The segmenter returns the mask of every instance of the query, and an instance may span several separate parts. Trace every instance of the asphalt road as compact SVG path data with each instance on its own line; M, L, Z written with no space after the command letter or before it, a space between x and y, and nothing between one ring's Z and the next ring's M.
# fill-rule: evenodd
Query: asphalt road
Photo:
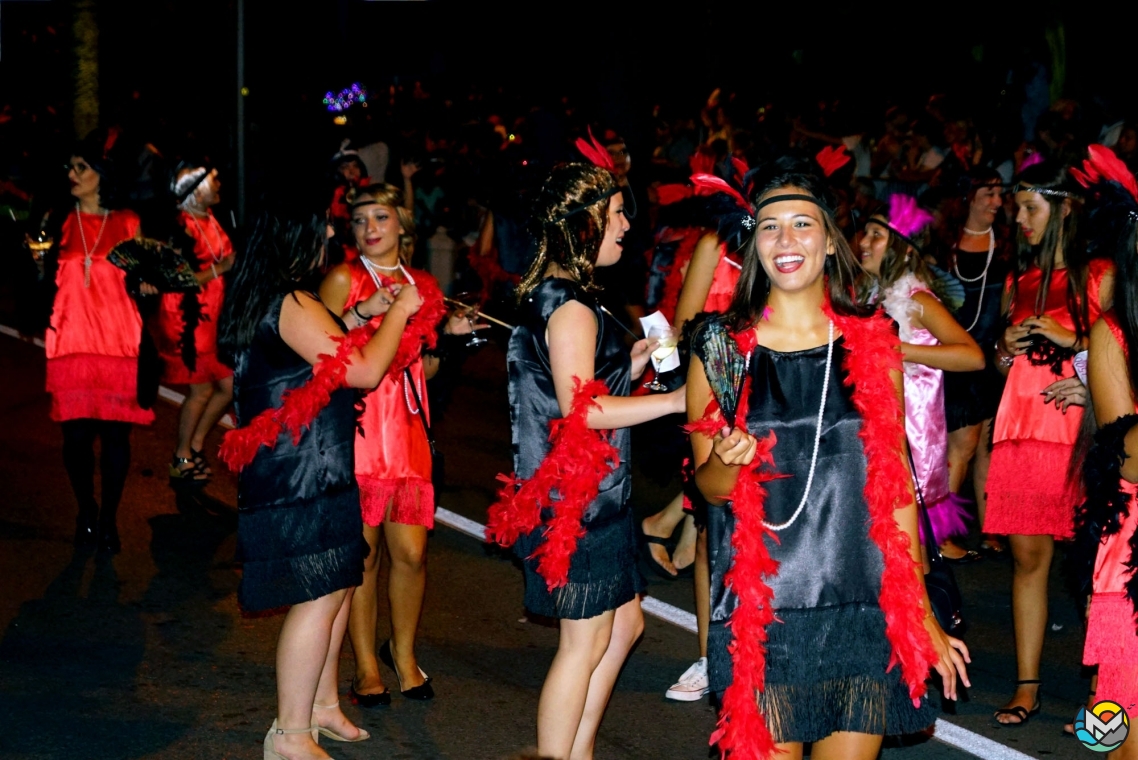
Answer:
M49 422L42 349L0 335L0 671L0 757L16 760L67 758L253 758L274 715L273 651L280 617L243 617L235 602L241 567L235 561L235 480L220 471L203 498L176 498L165 477L177 419L176 407L159 401L157 423L133 434L133 462L120 515L124 552L110 560L74 551L71 545L75 508L61 460L59 427ZM330 747L336 758L504 758L534 742L537 694L556 645L556 629L524 616L521 573L508 556L441 525L431 540L428 593L420 640L420 660L439 696L431 703L412 703L395 695L390 709L346 710L375 736L368 743ZM1077 614L1056 572L1052 595L1052 626L1046 641L1042 715L1023 728L1000 728L990 714L1011 692L1010 564L986 561L957 571L966 599L973 661L971 699L945 718L981 743L985 737L1030 757L1091 757L1073 740L1059 737L1062 724L1072 719L1088 687L1078 662L1083 640ZM715 714L708 701L682 705L665 700L662 693L696 656L695 636L665 621L648 617L645 633L618 683L598 741L597 758L706 758ZM495 474L509 470L509 435L503 352L491 343L472 358L436 431L447 460L448 488L439 495L440 506L481 523L496 488ZM883 758L965 758L971 755L934 739L913 737L885 748ZM638 515L653 512L665 503L675 487L638 474L632 495ZM652 596L691 612L691 580L659 580L644 566ZM634 437L635 455L651 458L651 432ZM352 667L350 647L344 647L341 682L346 693ZM986 757L1017 757L996 746L980 752Z

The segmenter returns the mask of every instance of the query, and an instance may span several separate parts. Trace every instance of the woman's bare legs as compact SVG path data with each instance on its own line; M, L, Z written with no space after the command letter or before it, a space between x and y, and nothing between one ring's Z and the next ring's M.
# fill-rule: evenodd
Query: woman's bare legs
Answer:
M1039 667L1048 612L1048 580L1054 548L1054 539L1049 535L1010 535L1009 539L1014 565L1012 600L1017 667L1017 681L1039 679ZM1020 706L1029 711L1033 709L1038 701L1039 684L1017 685L1016 692L1004 708ZM1017 716L1005 714L996 716L997 721L1007 725L1021 722Z
M354 589L349 588L333 623L326 662L316 691L315 704L326 706L313 711L311 724L326 727L349 739L356 739L361 731L342 712L337 705L339 701L339 662L344 637L346 632Z
M588 684L588 693L569 757L573 760L592 760L596 735L617 678L630 651L643 632L644 624L639 598L635 598L616 610L608 645L600 662L593 672Z
M279 635L276 654L277 692L277 727L284 729L297 729L311 726L313 707L318 687L324 679L328 664L335 623L344 604L347 590L340 590L314 600L295 605L287 613ZM273 734L272 740L275 750L290 760L324 759L329 757L315 742L311 732L292 734Z
M616 678L628 653L643 629L643 620L639 602L638 597L616 609L585 620L561 620L559 646L544 683L538 706L538 754L564 760L586 760L592 757L595 735Z
M883 736L852 732L836 732L813 744L811 756L811 760L875 760L879 753L883 740Z
M951 431L948 436L949 491L958 495L963 486L970 464L977 452L981 431L981 425L971 425ZM950 539L941 543L940 547L942 554L951 559L956 559L965 555L967 551ZM981 514L980 519L982 524L983 517Z
M193 450L202 451L205 445L205 438L225 413L232 400L233 394L233 377L229 377L216 381L210 385L210 395L198 421L193 430L189 445Z
M646 535L665 539L671 536L676 527L685 516L683 508L683 493L679 492L662 511L641 520L641 531ZM668 555L666 547L658 544L649 544L648 546L652 559L671 575L677 575L677 569L672 560Z
M695 525L694 515L686 514L684 518L680 538L672 557L673 566L678 570L684 570L695 562L697 551L696 547L699 533Z
M979 520L982 526L985 518L987 497L986 490L991 458L991 452L987 443L991 438L991 427L994 421L993 419L987 419L981 423L980 440L973 465L973 480ZM998 537L990 535L984 536L984 542L998 551L1003 551L1002 543Z
M394 523L389 520L384 523L384 538L389 552L390 566L388 593L392 627L391 654L397 670L401 691L424 684L425 680L418 667L414 647L425 594L428 530L425 526Z
M179 415L178 434L174 456L185 459L192 459L191 443L196 429L201 421L207 407L213 397L213 383L203 383L201 384L190 384L189 391L182 405ZM178 469L184 472L193 469L194 465L188 462L178 465Z
M363 581L352 597L348 628L355 661L355 678L353 687L358 694L381 694L385 689L380 673L376 650L377 604L377 582L381 551L379 526L363 526L363 535L368 544L370 551L364 563Z
M710 619L710 571L708 549L708 534L706 528L698 532L696 547L694 573L694 593L700 658L707 658L708 640L708 634Z

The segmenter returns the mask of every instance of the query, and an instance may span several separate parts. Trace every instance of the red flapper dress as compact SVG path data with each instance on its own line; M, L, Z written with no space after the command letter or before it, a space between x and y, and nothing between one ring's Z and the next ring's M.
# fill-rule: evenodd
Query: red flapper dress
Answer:
M720 246L720 259L714 272L711 287L704 305L704 312L726 313L730 306L734 296L735 289L741 273L741 267L726 253L726 244Z
M363 520L367 525L378 526L387 518L392 522L433 528L435 504L429 443L409 384L404 373L399 371L398 375L387 374L375 389L366 394L355 440L355 471L359 487ZM377 288L372 276L359 259L350 262L351 284L345 308L349 308L374 294ZM422 358L415 361L408 367L423 405L428 405ZM416 284L422 286L424 282L435 283L431 275L420 270L407 268ZM430 420L429 406L424 410Z
M205 282L197 296L201 313L193 337L195 347L193 368L187 366L180 344L185 328L183 300L188 294L168 293L162 295L153 330L159 353L164 363L162 381L175 384L197 384L214 382L231 376L233 371L217 360L217 325L224 297L224 281L218 277ZM204 220L182 211L179 220L194 243L194 253L198 271L205 271L225 257L234 254L231 240L210 211Z
M1131 540L1138 528L1138 485L1122 480L1121 491L1129 496L1129 509L1120 531L1104 538L1097 552L1093 578L1093 591L1088 613L1084 663L1099 665L1096 699L1114 701L1126 707L1138 705L1138 641L1133 604L1127 596L1126 587L1132 571L1126 566L1131 557ZM1102 317L1125 351L1126 343L1111 311Z
M1082 495L1081 483L1068 480L1069 463L1082 419L1083 407L1070 406L1065 414L1051 404L1045 404L1042 391L1057 380L1076 376L1071 359L1063 363L1060 374L1054 374L1049 366L1038 366L1031 363L1026 355L1016 356L1010 370L994 424L993 447L987 490L988 505L983 530L989 534L1050 535L1058 539L1067 539L1073 536L1074 509ZM1033 265L1018 279L1016 299L1011 317L1012 325L1036 315L1036 298L1042 281L1042 270ZM1053 271L1043 311L1069 330L1075 329L1067 305L1067 269ZM1091 261L1086 294L1090 324L1102 314L1099 291L1103 276L1113 269L1109 261Z
M137 236L140 222L135 213L121 209L105 215L70 212L62 226L56 282L57 290L46 340L47 371L46 390L52 395L51 418L58 422L86 418L147 424L154 420L154 412L140 408L137 399L138 357L142 326L141 316L125 285L125 272L107 261L107 255L119 243ZM90 251L90 263L87 267L84 240Z

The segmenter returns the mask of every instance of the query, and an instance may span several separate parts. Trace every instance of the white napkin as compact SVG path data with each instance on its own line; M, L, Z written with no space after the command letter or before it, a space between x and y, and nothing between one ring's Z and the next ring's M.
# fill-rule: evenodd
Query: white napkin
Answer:
M1073 359L1073 365L1077 376L1083 385L1087 385L1087 374L1088 352L1085 350L1077 353Z
M651 327L664 328L671 326L666 317L658 310L649 315L639 318L644 335L648 336ZM657 360L654 356L652 360L653 366L658 374L677 369L680 365L679 350L675 350L662 360Z

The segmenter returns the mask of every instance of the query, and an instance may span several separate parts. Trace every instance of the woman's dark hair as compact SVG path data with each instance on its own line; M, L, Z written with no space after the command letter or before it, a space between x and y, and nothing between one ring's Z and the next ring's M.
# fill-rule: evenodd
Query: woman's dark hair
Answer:
M554 167L537 197L534 212L534 237L538 243L536 256L516 289L519 303L542 281L549 264L554 263L567 271L586 292L598 290L593 280L593 271L607 225L609 200L619 189L611 172L589 164L579 163L564 163Z
M826 182L816 174L811 162L795 156L785 156L767 163L752 172L748 179L751 190L749 197L753 208L765 197L786 189L795 194L803 191L817 200L828 244L833 246L834 252L825 259L824 272L830 303L835 313L847 316L867 316L873 309L859 304L854 292L860 267L848 243L833 218L834 200ZM760 261L757 246L757 236L753 235L744 246L744 263L727 319L732 330L741 331L753 325L766 307L771 283Z
M112 133L102 127L92 131L82 140L73 145L70 155L80 157L98 174L100 179L98 191L100 206L109 210L122 209L126 199L121 174L112 155L112 150L118 133Z
M859 277L857 290L859 299L863 303L868 302L873 284L878 283L882 292L893 286L897 281L907 273L912 273L923 284L933 289L935 294L941 301L945 300L946 295L938 285L938 279L930 270L922 255L923 249L927 246L928 230L913 235L912 240L922 249L918 249L895 233L892 229L882 224L877 226L888 235L887 249L881 261L878 275L875 277L865 270ZM888 207L882 204L871 212L866 225L882 220L887 223L889 218Z
M220 358L233 366L237 355L251 344L257 329L274 299L281 295L298 291L315 291L319 285L326 233L326 221L315 214L300 212L264 212L257 218L245 249L236 259L226 286L226 296L218 324L218 346Z
M1090 259L1084 241L1080 238L1079 223L1083 203L1077 192L1077 187L1070 177L1066 166L1050 161L1046 161L1028 168L1019 175L1016 186L1017 192L1038 192L1050 208L1050 216L1039 246L1032 246L1020 230L1017 234L1016 278L1012 280L1006 316L1010 318L1016 302L1018 280L1033 263L1041 269L1043 274L1033 313L1043 313L1054 269L1056 252L1061 247L1067 271L1067 308L1075 328L1076 340L1080 341L1090 332L1087 292ZM1063 211L1065 202L1070 204L1070 211L1065 217Z

